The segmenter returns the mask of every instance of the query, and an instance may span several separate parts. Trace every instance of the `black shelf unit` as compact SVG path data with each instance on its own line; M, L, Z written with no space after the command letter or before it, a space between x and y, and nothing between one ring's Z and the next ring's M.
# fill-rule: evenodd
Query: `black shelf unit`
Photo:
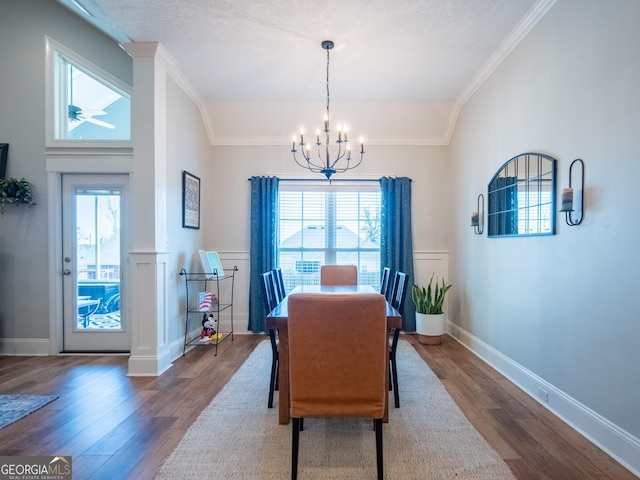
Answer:
M233 301L235 278L235 274L238 270L237 266L234 266L230 274L218 275L217 272L209 273L193 273L187 272L184 268L180 271L180 275L184 277L185 281L186 302L185 319L185 333L183 351L183 356L185 355L187 346L208 346L215 347L215 354L217 357L218 349L218 345L224 340L230 337L233 342ZM213 314L215 322L216 340L205 343L201 342L199 337L190 340L188 339L190 318L197 317L199 322L202 323L202 315ZM217 303L212 305L211 309L204 311L198 309L198 293L204 291L211 291L216 295ZM225 332L220 332L220 313L229 310L230 316L230 330ZM221 298L221 285L225 282L230 283L230 293L226 295L225 299Z

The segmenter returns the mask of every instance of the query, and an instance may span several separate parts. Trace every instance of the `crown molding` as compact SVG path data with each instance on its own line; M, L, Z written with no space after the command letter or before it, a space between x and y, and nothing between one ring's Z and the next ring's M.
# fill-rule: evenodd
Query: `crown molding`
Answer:
M379 138L371 139L366 141L366 146L444 146L448 145L448 137L420 137L394 138L390 137L388 138ZM291 148L291 140L286 140L282 137L229 137L225 138L219 138L212 142L210 146L270 146L287 147Z
M470 99L477 90L491 75L525 37L531 30L545 15L556 2L558 0L540 0L529 12L497 49L461 93L458 97L455 103L459 105L458 110Z

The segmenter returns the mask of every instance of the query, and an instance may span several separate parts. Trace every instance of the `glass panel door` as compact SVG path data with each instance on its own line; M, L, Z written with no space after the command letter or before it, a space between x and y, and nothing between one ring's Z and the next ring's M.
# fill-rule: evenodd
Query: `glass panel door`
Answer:
M126 176L101 176L65 175L63 179L63 236L64 302L65 308L64 351L128 351L130 347L129 335L122 309L121 283L123 276L122 266L123 211Z

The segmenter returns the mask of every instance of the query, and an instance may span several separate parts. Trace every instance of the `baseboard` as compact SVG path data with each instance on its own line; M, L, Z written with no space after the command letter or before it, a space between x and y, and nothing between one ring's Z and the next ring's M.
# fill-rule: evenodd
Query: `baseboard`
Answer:
M48 338L27 339L7 338L0 338L0 355L13 356L46 356L50 355L51 344Z
M635 475L640 477L640 440L605 418L522 366L465 330L453 323L447 321L447 333L467 348L478 357L490 365L546 408L608 454Z
M128 376L160 376L170 368L172 367L172 352L171 345L158 350L155 355L144 355L132 353L128 361Z

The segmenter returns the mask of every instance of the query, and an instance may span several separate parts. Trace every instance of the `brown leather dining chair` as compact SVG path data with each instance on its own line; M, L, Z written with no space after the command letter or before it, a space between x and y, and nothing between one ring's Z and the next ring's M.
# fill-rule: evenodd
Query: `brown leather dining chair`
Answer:
M354 265L322 265L320 272L320 285L357 285L358 281L358 276L357 267Z
M378 479L383 480L382 422L387 403L388 334L385 297L379 293L368 294L336 294L328 295L294 294L289 297L288 307L290 409L292 420L292 480L296 480L300 437L304 417L357 417L374 419Z

